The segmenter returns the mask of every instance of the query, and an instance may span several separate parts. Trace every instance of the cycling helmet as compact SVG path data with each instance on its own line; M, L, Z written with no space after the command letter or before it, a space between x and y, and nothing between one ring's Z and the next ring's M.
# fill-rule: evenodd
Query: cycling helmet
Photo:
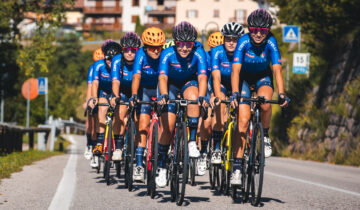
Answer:
M169 48L170 47L176 44L175 43L172 39L171 41L166 42L163 47L163 49Z
M226 23L221 30L222 35L224 36L228 36L239 37L243 35L244 33L244 29L242 25L238 23L234 22L228 22L230 23Z
M146 29L145 30L142 34L142 36L141 38L144 44L144 45L155 46L160 46L164 45L166 41L164 32L159 28L155 27L151 27Z
M93 60L96 61L104 58L104 55L101 49L102 48L98 48L98 49L94 51L93 56Z
M210 35L208 38L208 45L211 47L215 47L219 45L224 43L224 38L222 34L220 33L222 32L215 32L211 34Z
M264 9L257 9L250 14L247 19L248 25L250 27L269 28L272 26L273 21L272 17L269 12L268 12Z
M128 32L124 34L120 40L120 43L121 47L126 47L139 48L141 44L141 42L140 38L136 33L132 32Z
M102 48L101 48L105 56L105 58L107 57L111 57L119 53L120 53L120 44L119 44L116 42L110 39L109 39L107 40L106 40L102 46Z
M182 22L180 22L180 23L173 27L172 34L174 40L179 41L195 41L197 38L197 32L194 26L188 22L184 21Z

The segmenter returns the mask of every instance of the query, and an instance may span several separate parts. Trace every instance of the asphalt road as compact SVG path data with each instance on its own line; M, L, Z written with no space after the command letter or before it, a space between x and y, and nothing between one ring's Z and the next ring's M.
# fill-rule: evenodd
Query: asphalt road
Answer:
M146 195L146 186L142 184L135 184L135 189L131 192L124 188L123 177L119 179L115 177L114 171L111 185L107 186L103 179L102 174L98 174L90 168L89 163L83 156L85 137L81 136L72 136L68 138L74 142L70 152L66 155L53 157L25 167L22 172L14 173L10 179L4 179L0 185L0 209L126 209L172 209L176 208L197 209L244 209L255 208L248 203L234 202L230 197L221 195L214 190L210 190L208 176L196 177L197 185L193 187L187 184L184 204L180 208L170 201L169 187L160 189L154 200ZM333 165L308 161L304 161L272 157L266 160L265 174L262 200L260 209L360 209L360 168Z

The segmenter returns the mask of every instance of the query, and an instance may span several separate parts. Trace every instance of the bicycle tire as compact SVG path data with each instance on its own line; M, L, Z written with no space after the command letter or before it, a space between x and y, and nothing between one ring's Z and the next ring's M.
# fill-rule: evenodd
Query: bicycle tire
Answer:
M135 129L135 125L133 120L130 120L129 135L129 141L128 141L130 153L129 152L128 165L128 191L132 191L133 187L133 175L134 151L134 141Z
M95 155L94 154L94 158L97 158L98 164L96 168L97 174L101 173L100 172L100 168L101 170L100 165L100 160L99 156Z
M181 206L184 200L186 186L188 179L187 174L188 176L188 160L189 162L188 147L187 134L186 123L182 121L181 126L181 130L182 136L180 133L180 148L178 149L179 153L180 151L179 156L180 157L179 161L182 161L182 164L177 167L177 175L178 183L180 182L180 175L182 175L181 180L181 187L178 185L178 192L176 202L177 206Z
M260 202L261 198L263 181L264 171L264 163L265 159L264 154L264 139L263 128L261 123L257 123L255 127L254 128L253 141L254 139L253 146L252 152L253 150L252 161L253 164L251 176L252 175L251 183L252 199L251 205L258 206Z
M105 155L107 156L104 166L104 171L106 183L108 185L110 185L110 170L111 166L112 150L112 121L111 119L108 126L109 126L108 132L107 151L105 151Z
M155 197L156 193L156 183L155 181L157 168L158 158L158 130L159 126L158 122L155 122L153 126L152 135L151 141L152 139L151 147L152 145L151 152L151 162L150 181L150 197L153 199Z
M189 163L190 162L189 166L190 170L189 169L190 173L190 184L191 186L195 186L196 185L195 181L195 177L196 163L196 158L190 158L190 159Z
M120 161L116 161L115 164L116 173L116 177L119 178L121 177L121 165Z
M175 135L171 141L170 145L170 149L169 158L168 158L170 162L169 163L168 172L170 188L171 200L171 202L175 202L177 193L176 190L176 178L175 180L176 172L176 163L175 165L176 157L175 159L176 151L176 142L178 141L177 138L178 138L176 133L178 132L175 132Z

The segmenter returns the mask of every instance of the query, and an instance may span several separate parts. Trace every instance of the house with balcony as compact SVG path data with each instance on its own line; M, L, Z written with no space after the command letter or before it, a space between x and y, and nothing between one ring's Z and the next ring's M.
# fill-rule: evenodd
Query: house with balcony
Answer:
M166 29L171 28L175 25L176 17L176 0L148 0L147 5L145 10L145 14L147 17L145 25L147 27L154 26L162 29Z

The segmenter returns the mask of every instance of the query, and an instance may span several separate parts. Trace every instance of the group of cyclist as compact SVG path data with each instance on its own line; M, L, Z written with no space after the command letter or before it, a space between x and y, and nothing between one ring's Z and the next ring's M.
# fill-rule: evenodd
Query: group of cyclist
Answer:
M100 49L94 52L94 63L89 67L86 106L90 107L97 114L89 115L87 122L87 148L84 155L90 160L93 154L101 154L105 133L105 118L108 107L96 104L110 102L111 106L116 107L113 128L115 147L112 160L121 160L123 151L125 128L127 120L127 105L116 105L117 101L130 102L128 106L136 106L136 137L135 141L136 166L133 173L133 179L137 181L144 181L144 166L143 159L151 117L151 106L147 104L135 104L139 101L149 101L156 97L158 104L163 107L160 122L158 146L158 172L155 180L158 187L166 187L167 177L166 159L175 125L176 115L176 106L168 101L179 97L190 100L197 100L198 104L189 104L187 110L187 123L189 131L189 141L188 145L189 157L198 158L197 170L199 175L204 175L207 169L207 153L208 143L211 137L214 144L214 151L210 160L212 164L221 164L220 142L224 134L224 125L227 119L226 105L219 103L225 99L229 99L233 108L237 110L237 124L233 146L234 160L231 181L231 185L240 185L246 134L250 117L250 104L241 100L241 98L250 98L252 87L258 96L263 96L267 99L271 99L274 92L273 75L275 75L279 98L282 107L287 106L289 100L284 91L283 79L281 71L281 59L276 40L270 31L273 20L270 14L264 9L257 9L249 15L247 20L249 33L244 34L244 28L241 24L234 22L225 23L220 32L212 33L207 40L211 50L206 52L200 42L196 41L198 33L193 25L185 21L178 23L172 30L173 41L166 43L165 34L161 29L154 27L147 28L141 35L131 32L125 33L121 38L119 43L107 39ZM270 157L272 152L269 132L271 113L271 104L261 104L261 118L264 129L265 156ZM215 115L206 119L201 119L199 106L210 110L215 108ZM98 163L92 159L91 166L96 167Z

